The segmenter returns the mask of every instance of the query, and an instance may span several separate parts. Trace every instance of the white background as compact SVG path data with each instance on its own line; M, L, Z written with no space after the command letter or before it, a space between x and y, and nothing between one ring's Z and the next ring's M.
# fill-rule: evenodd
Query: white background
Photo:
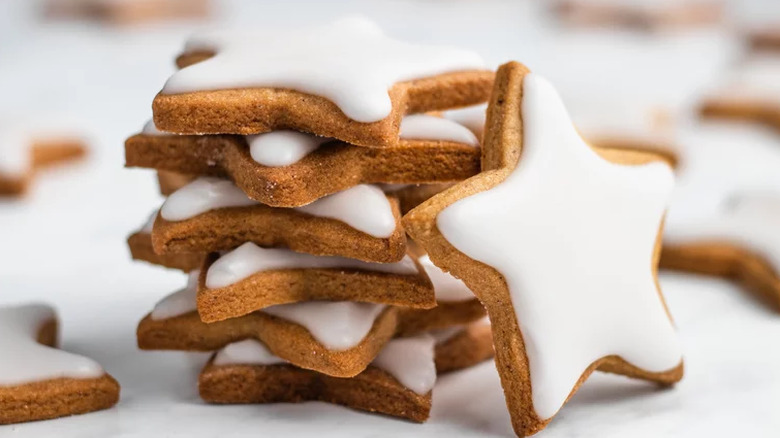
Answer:
M199 401L195 383L203 355L137 351L134 326L162 296L184 285L185 275L130 261L124 240L161 202L151 171L123 169L123 140L149 119L151 100L173 69L172 60L184 38L205 23L183 23L119 29L84 23L50 23L38 18L36 1L0 1L0 127L13 117L45 121L45 114L66 114L91 135L91 157L84 163L41 173L28 197L20 201L0 201L0 304L42 300L55 304L62 319L64 348L97 359L122 385L122 399L114 410L27 425L0 426L0 436L123 437L170 436L202 437L265 436L509 436L513 434L493 363L441 378L434 392L434 408L429 423L418 425L323 404L213 407ZM728 29L644 34L617 31L583 31L560 28L539 1L399 1L222 2L215 21L207 25L254 27L302 26L353 13L362 13L378 21L392 35L409 40L455 44L479 50L493 67L513 58L550 77L579 118L587 118L597 108L621 108L630 114L635 108L660 105L682 113L701 91L721 81L728 67L741 57L741 46ZM777 436L780 432L777 408L780 404L780 317L755 302L735 285L715 279L664 273L662 285L685 347L686 377L675 389L662 391L644 383L599 374L589 380L540 437ZM777 2L737 2L732 30L747 23L780 18ZM712 158L737 162L738 155ZM733 138L737 154L740 138Z

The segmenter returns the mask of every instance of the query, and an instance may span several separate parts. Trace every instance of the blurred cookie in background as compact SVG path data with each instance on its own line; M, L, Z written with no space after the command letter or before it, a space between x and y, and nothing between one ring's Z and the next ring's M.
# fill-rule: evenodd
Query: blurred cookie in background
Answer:
M211 10L211 0L47 0L43 12L46 17L52 19L86 19L118 25L130 25L156 21L182 19L196 19L209 17Z

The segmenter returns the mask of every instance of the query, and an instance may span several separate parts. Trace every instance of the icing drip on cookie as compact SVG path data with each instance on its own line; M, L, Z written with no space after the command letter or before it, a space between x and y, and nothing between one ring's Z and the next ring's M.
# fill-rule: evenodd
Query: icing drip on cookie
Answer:
M296 210L319 217L325 217L341 221L358 230L379 238L386 238L392 235L397 225L390 203L382 190L377 187L364 184L324 197L310 204L296 208Z
M780 267L780 191L773 193L746 193L735 196L722 205L720 213L703 220L679 224L665 232L665 239L676 244L703 242L728 243L754 250L767 259L776 270Z
M349 302L312 301L274 306L263 309L262 312L296 323L306 328L316 340L330 350L341 351L355 347L363 340L370 331L377 317L386 306L380 304Z
M422 114L404 116L402 120L399 135L401 139L408 140L423 140L446 141L467 144L473 146L478 146L479 142L474 133L462 125L448 119Z
M414 275L418 273L417 267L409 256L405 256L400 262L392 263L370 263L348 258L333 256L317 256L295 252L286 249L266 248L261 248L253 243L247 242L236 249L224 255L212 264L207 274L206 287L212 289L225 287L245 279L258 272L273 270L298 269L353 269L380 272L399 275Z
M429 257L426 255L418 259L420 264L425 270L428 276L432 281L437 301L444 302L454 302L475 299L474 295L468 287L460 280L447 273L444 272L433 264Z
M197 288L200 271L196 270L189 274L186 287L168 296L156 304L151 314L151 320L162 320L180 316L193 311L197 310Z
M213 361L213 364L218 366L223 365L261 365L265 366L269 365L284 364L289 362L274 355L265 345L258 341L253 339L248 339L230 344L217 352Z
M46 305L25 305L0 308L0 350L5 352L0 361L0 386L13 386L59 378L84 379L101 377L104 373L102 367L91 359L46 346L37 343L38 332L45 323L56 318L54 310Z
M324 197L310 204L293 209L314 216L328 218L343 222L357 230L378 238L386 238L392 235L397 225L390 203L386 196L379 188L369 185L359 185L349 189ZM200 177L170 195L161 208L161 218L170 221L182 221L215 209L259 205L257 201L251 199L230 181L212 177Z
M426 394L432 390L436 380L433 337L423 335L412 338L400 338L389 341L371 364L391 374L403 386L419 394ZM271 353L265 345L255 340L245 340L228 345L217 353L213 361L214 365L269 365L286 364L287 362Z
M169 221L182 221L214 209L255 205L259 203L249 198L230 181L213 177L200 177L173 193L167 198L160 211L162 218Z
M436 380L436 369L434 361L434 339L428 335L394 339L387 343L371 364L386 371L395 377L402 385L418 394L425 394L432 390Z
M246 136L247 141L250 149L250 154L254 161L265 166L272 167L281 167L290 165L296 163L309 154L331 139L312 135L300 132L288 130L281 130L262 134Z
M653 255L657 236L673 184L672 170L661 162L637 166L618 165L603 160L579 137L555 89L543 78L530 73L524 77L522 110L523 130L523 152L517 166L503 182L489 190L461 199L443 210L437 218L437 226L446 239L467 256L493 267L504 276L526 348L534 408L540 419L548 419L558 411L585 370L595 361L613 354L646 371L661 372L675 368L681 361L681 353L674 329L659 296L653 271Z
M405 43L388 38L375 23L363 18L353 17L306 29L264 31L253 33L215 33L194 37L187 42L185 51L212 50L217 53L214 57L182 69L169 78L162 91L165 95L210 90L262 87L292 89L326 98L336 104L346 116L356 121L366 123L379 121L390 114L392 107L388 91L396 83L452 72L485 68L483 60L474 52L453 48Z

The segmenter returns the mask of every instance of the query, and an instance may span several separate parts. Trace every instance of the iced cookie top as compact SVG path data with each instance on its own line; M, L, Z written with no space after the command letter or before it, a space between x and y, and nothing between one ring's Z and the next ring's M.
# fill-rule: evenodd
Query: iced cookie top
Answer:
M38 332L47 321L55 320L56 316L52 308L44 305L27 305L0 308L0 351L4 352L0 360L0 386L13 386L59 378L84 379L101 377L104 373L102 367L91 359L46 346L37 343Z
M185 47L186 52L213 51L216 56L180 70L170 77L161 91L165 94L173 94L212 90L258 87L291 89L325 98L336 104L346 116L356 121L366 123L379 121L390 114L392 107L388 91L396 83L457 71L484 69L484 63L480 56L471 51L447 47L405 43L386 36L376 24L364 18L352 17L315 27L246 33L227 32L207 33L190 38Z
M434 340L428 334L414 337L394 339L388 342L373 361L373 365L389 373L405 387L419 394L425 394L432 390L436 380L436 372L434 360ZM218 352L213 360L214 365L274 365L288 363L283 359L277 357L260 342L252 339L230 344Z

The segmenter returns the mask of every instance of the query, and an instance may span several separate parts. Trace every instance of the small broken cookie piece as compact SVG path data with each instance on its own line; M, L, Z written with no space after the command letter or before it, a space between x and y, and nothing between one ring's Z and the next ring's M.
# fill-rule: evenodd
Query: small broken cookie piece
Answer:
M400 138L397 145L385 148L366 148L294 131L278 131L252 136L216 135L173 135L161 133L152 122L147 123L142 132L127 139L125 143L126 166L141 167L189 175L217 176L228 177L250 198L272 207L295 207L308 204L324 196L366 183L391 183L408 184L441 183L462 180L479 172L480 154L477 139L468 129L454 122L429 115L407 116L402 122Z
M62 136L43 134L37 136L28 132L28 130L10 126L1 126L0 131L0 196L22 196L28 188L35 172L49 166L76 160L86 155L86 148L83 140L70 134L63 133Z
M431 406L431 393L436 380L436 367L434 363L434 340L429 335L413 338L395 339L386 344L369 366L359 374L350 378L337 378L296 367L274 354L263 344L254 340L246 340L231 344L216 353L201 373L199 380L199 393L206 402L225 404L234 403L297 403L307 401L321 401L345 406L353 409L378 413L419 422L427 421Z
M486 313L484 307L463 282L444 272L432 263L428 256L424 255L418 259L418 263L424 268L433 285L437 306L430 309L417 309L405 307L399 308L398 336L408 336L435 330L445 330L453 327L471 323L485 317Z
M583 0L561 0L554 3L555 11L564 22L574 25L583 26L622 26L646 30L674 27L688 27L717 24L723 19L724 8L721 2L710 0L682 0L669 2L665 1L642 1L602 0L595 1Z
M132 25L163 20L170 20L204 18L210 14L210 0L46 0L44 12L48 18L87 19L119 25Z
M208 323L238 317L272 305L315 300L368 302L417 308L433 308L436 304L433 287L424 270L408 255L396 263L368 263L353 259L331 256L314 256L285 249L261 248L251 242L246 243L234 250L221 256L211 255L204 264L198 288L197 306L201 319Z
M260 340L276 355L299 367L314 370L336 377L351 377L363 371L396 331L397 309L379 304L348 302L332 302L316 301L274 306L243 316L209 324L202 322L196 310L196 290L191 282L188 287L169 296L156 305L154 310L139 323L137 334L139 348L149 350L214 351L234 342L249 338Z
M203 253L231 250L248 241L264 247L283 247L313 255L349 257L369 262L389 263L401 261L406 252L406 236L400 224L400 214L397 200L389 198L379 188L368 185L360 185L325 197L305 206L293 208L279 208L266 206L250 199L230 181L211 177L200 177L166 198L154 225L152 236L155 252L163 255L181 253Z
M153 102L154 122L163 131L182 134L255 134L277 130L290 129L338 139L355 145L381 147L397 145L402 116L477 104L487 100L493 79L493 72L486 70L480 56L473 52L455 48L405 43L387 37L376 24L364 18L353 17L304 29L264 30L251 33L225 32L196 36L187 42L185 52L195 55L179 64L190 64L170 77Z
M5 353L0 359L0 425L49 419L107 409L118 402L120 388L116 381L103 370L101 366L91 359L56 349L58 334L57 318L53 309L44 305L25 305L0 308L0 347Z
M497 366L515 432L522 437L541 431L593 371L598 369L670 386L683 377L681 348L657 283L657 263L661 247L660 231L673 183L672 168L656 154L633 151L595 151L580 137L554 87L545 79L529 72L524 65L512 61L499 69L488 110L483 147L483 172L429 199L403 217L406 231L427 251L434 264L464 281L486 307L493 329Z
M718 213L699 220L675 222L665 233L661 264L662 268L678 270L734 279L741 283L758 298L780 313L780 232L776 229L780 216L780 191L773 193L741 193L733 196L724 203Z
M441 329L430 332L436 342L435 353L436 370L440 374L466 369L493 358L494 354L491 327L487 317L483 319L463 326L458 326Z
M727 119L749 121L765 125L776 130L780 130L780 87L778 79L780 75L780 58L769 55L751 57L736 69L727 83L719 90L713 93L704 100L699 110L701 116L705 118Z
M147 222L138 230L129 236L127 240L128 247L130 251L132 259L143 261L156 265L188 272L198 269L202 266L207 254L205 253L184 253L158 254L153 250L152 237L153 225L158 213L154 212Z

